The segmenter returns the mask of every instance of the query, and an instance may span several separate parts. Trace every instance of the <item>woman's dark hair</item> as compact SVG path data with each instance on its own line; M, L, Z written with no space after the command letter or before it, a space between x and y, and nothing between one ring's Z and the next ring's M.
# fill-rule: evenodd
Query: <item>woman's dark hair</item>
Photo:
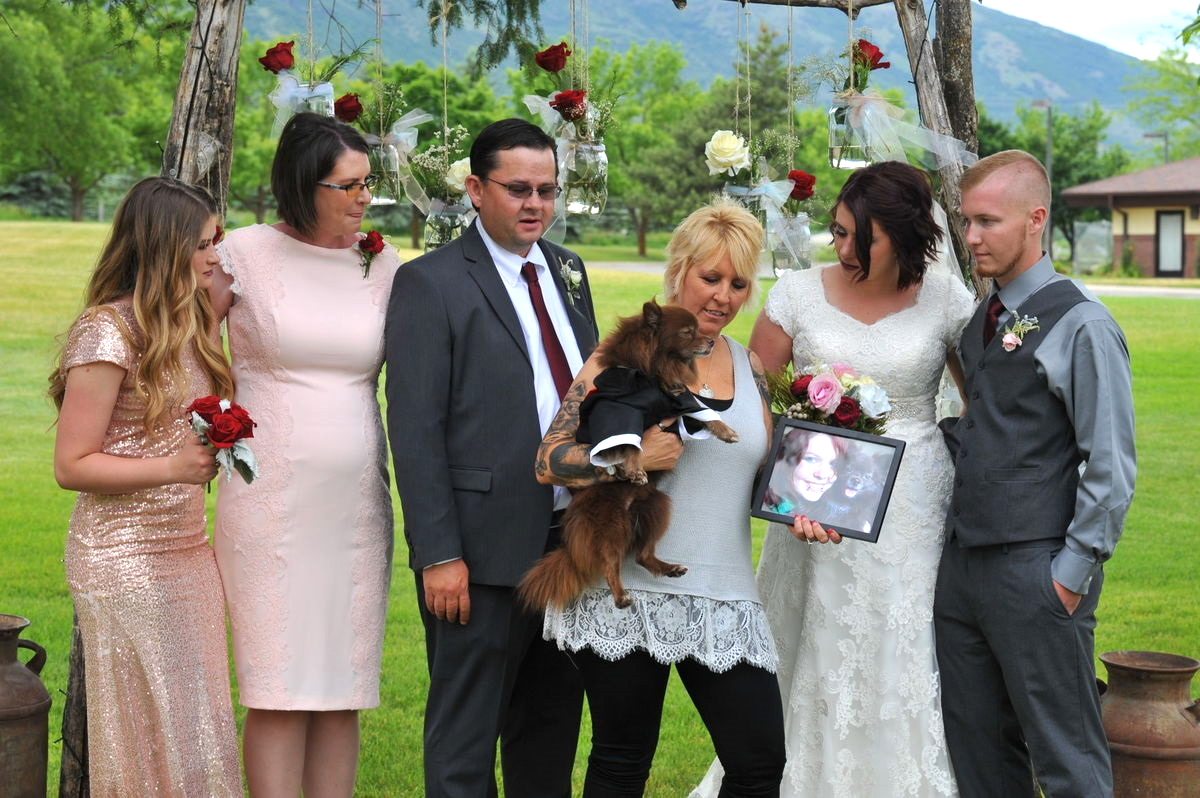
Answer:
M347 150L368 153L368 144L357 130L330 117L308 112L295 114L283 128L274 158L271 173L271 188L282 220L301 233L310 234L318 224L315 202L316 184L332 171L338 158Z
M870 273L870 250L872 238L872 221L877 222L892 242L899 268L898 287L903 289L922 280L928 260L935 255L937 246L944 233L934 220L932 213L932 195L929 181L924 172L907 164L896 161L883 161L857 170L845 182L831 210L832 216L840 205L844 206L855 219L855 251L862 271L860 280Z
M499 151L523 147L535 150L555 150L555 140L539 127L525 120L517 118L509 118L489 124L475 137L470 150L470 164L472 173L481 179L486 178L497 165L497 155ZM555 168L557 176L557 159L555 159Z

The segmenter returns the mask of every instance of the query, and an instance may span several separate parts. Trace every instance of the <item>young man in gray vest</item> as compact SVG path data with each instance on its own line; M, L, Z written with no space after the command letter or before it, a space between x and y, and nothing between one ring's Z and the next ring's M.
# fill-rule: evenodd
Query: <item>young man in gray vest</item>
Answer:
M1101 798L1112 795L1111 761L1101 722L1093 659L1095 612L1103 581L1102 564L1113 554L1133 492L1135 475L1134 428L1129 357L1123 334L1104 306L1076 283L1057 274L1039 242L1049 220L1050 188L1043 164L1027 153L1008 150L983 159L966 171L961 182L965 237L980 276L993 278L994 286L964 330L958 349L964 372L967 408L963 417L942 422L956 471L935 597L934 615L946 734L959 788L964 798L1038 796L1035 780L1053 798Z

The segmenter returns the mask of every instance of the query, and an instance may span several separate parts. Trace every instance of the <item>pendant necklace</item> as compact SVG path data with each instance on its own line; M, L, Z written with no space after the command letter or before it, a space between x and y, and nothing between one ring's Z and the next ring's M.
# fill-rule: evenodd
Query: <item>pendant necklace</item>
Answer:
M714 393L708 384L705 378L701 378L701 386L698 392L701 397L706 398L714 398ZM714 345L710 347L708 352L702 355L697 355L697 358L704 359L707 364L707 359L712 356L715 349L715 340ZM707 376L707 367L705 370Z

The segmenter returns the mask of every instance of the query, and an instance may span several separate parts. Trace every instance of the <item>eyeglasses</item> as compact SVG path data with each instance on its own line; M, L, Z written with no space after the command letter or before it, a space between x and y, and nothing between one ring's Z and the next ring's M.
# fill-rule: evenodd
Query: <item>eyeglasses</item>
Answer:
M519 183L506 184L488 177L484 179L503 187L511 198L521 200L528 199L536 191L540 199L544 201L552 201L561 194L562 188L557 185L545 185L535 188L527 184Z
M316 182L316 185L334 189L346 192L347 196L351 198L356 198L363 189L371 190L378 180L378 176L374 174L370 174L362 181L357 181L343 185L319 181Z

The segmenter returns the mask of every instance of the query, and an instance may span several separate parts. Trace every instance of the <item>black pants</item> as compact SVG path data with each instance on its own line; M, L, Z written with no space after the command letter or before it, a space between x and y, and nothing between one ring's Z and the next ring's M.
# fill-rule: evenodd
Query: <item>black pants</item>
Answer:
M584 789L585 798L643 795L657 743L670 666L659 663L641 650L614 662L602 658L586 648L572 656L580 670L591 713L593 734ZM691 659L676 663L677 672L707 728L725 772L720 796L778 796L785 760L783 718L777 677L768 671L742 662L725 673L715 673Z

